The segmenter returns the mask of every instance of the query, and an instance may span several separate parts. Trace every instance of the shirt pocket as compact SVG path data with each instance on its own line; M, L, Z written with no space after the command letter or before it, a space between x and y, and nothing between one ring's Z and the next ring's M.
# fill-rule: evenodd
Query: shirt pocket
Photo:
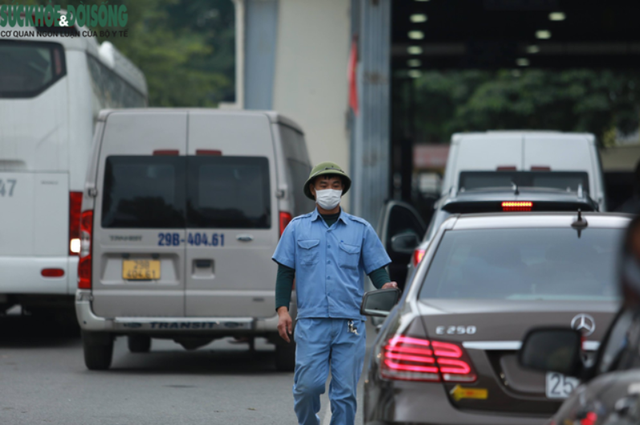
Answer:
M313 265L317 263L319 259L319 248L318 246L320 242L319 240L298 240L297 243L299 248L300 260L301 265Z
M361 247L359 246L347 244L341 241L339 247L340 248L339 255L339 265L342 267L352 269L357 269L359 263L360 257Z

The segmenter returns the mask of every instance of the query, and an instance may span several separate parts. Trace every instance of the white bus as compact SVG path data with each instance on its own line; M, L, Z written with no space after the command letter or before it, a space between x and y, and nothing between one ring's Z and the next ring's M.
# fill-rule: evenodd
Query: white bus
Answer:
M80 207L95 124L100 110L106 108L142 107L147 106L147 86L143 73L108 42L100 44L91 37L58 37L46 35L52 31L82 34L83 28L29 28L35 35L21 38L0 37L0 314L17 304L30 313L61 313L59 317L73 314L73 299L77 285L77 265L80 248L79 233Z

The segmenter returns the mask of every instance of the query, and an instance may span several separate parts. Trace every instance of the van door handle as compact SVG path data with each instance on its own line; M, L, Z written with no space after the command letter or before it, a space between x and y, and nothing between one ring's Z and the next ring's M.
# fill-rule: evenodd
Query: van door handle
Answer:
M213 261L209 259L200 259L194 261L195 263L196 268L211 268L213 263Z
M237 235L236 239L239 241L245 242L249 242L253 240L254 239L252 235L246 234L239 234L241 235Z

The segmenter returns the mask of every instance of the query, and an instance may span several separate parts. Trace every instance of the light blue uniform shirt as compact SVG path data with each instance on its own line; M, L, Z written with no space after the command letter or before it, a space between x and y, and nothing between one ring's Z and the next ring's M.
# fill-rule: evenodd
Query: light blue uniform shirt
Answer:
M360 306L364 292L364 273L368 274L392 262L373 228L366 220L341 211L339 219L329 228L316 209L312 212L295 218L289 224L283 233L272 259L282 265L295 269L298 318L337 318L365 320L364 316L360 315Z

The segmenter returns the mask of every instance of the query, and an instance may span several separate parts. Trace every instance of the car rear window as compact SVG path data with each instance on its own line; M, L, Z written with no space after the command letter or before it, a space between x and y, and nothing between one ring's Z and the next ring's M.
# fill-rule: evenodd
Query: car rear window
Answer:
M585 192L589 192L588 175L586 172L552 171L534 171L530 172L526 171L466 171L460 173L459 188L467 190L495 187L512 187L513 183L520 187L526 187L549 188L572 191L577 191L580 185Z
M106 163L101 223L103 228L176 228L185 227L185 157L157 156L111 156L106 159Z
M437 249L420 292L420 298L544 300L617 300L615 261L623 230L587 228L579 235L576 230L569 228L527 228L523 229L486 229L446 231Z
M215 156L203 156L201 157L188 157L188 227L195 228L271 228L271 207L269 169L269 160L265 157Z

